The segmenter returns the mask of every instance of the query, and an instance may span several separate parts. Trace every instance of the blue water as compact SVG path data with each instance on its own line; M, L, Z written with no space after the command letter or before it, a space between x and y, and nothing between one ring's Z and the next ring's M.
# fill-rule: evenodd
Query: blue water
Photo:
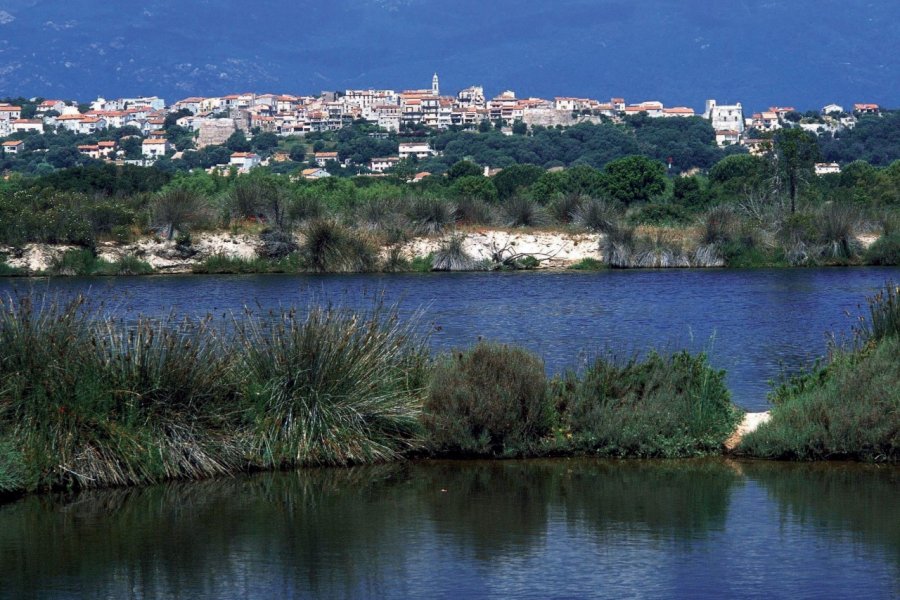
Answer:
M163 315L171 311L193 315L238 313L246 305L257 311L323 301L356 308L371 308L379 299L399 305L405 317L421 311L420 325L436 350L467 346L484 339L520 344L541 354L550 373L580 367L599 352L610 351L623 358L652 348L672 350L685 348L708 351L714 365L727 371L727 382L737 405L752 410L765 410L769 381L807 366L826 353L831 332L845 338L865 309L865 300L889 279L900 282L900 268L832 268L822 269L605 271L593 273L495 273L372 275L163 276L135 278L88 278L41 280L6 280L0 283L0 293L31 288L50 295L86 292L113 312L125 314Z
M529 461L425 462L343 470L311 470L144 488L25 498L0 509L0 599L53 598L166 598L196 600L251 598L765 598L888 599L900 595L900 521L897 517L898 468L840 464L818 465L716 460L613 462L585 459Z
M831 333L845 338L865 310L865 297L876 292L889 279L900 282L900 267L869 268L718 270L603 271L594 273L485 273L382 275L276 275L180 276L14 280L0 281L0 294L31 288L51 295L84 292L114 313L160 315L172 312L193 315L240 313L245 306L257 310L322 303L332 303L355 308L372 308L380 299L399 306L406 318L418 312L421 330L429 335L435 351L467 346L486 339L523 345L544 357L549 374L582 366L599 353L608 351L623 358L651 349L708 351L715 366L727 370L727 381L735 403L749 410L765 410L769 381L809 365L826 354Z

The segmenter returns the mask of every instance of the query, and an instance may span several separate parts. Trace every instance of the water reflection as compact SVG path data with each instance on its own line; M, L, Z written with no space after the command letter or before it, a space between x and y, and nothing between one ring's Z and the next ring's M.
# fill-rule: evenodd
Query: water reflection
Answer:
M26 498L0 508L0 598L161 596L180 598L277 597L474 597L487 596L646 595L660 597L776 594L891 596L900 586L900 524L895 510L900 470L852 465L793 465L726 461L618 462L574 459L539 461L417 463L348 470L315 470L143 488Z

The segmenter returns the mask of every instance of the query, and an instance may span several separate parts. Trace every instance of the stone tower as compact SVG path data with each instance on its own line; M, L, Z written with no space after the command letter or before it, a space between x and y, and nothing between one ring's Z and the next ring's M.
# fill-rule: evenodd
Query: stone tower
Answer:
M439 83L439 79L437 73L434 73L432 81L432 95L436 96L440 95Z

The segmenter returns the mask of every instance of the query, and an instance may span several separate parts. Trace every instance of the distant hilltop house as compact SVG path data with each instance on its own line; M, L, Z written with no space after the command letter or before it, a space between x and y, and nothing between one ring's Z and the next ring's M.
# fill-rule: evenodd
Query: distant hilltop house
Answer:
M866 103L855 103L854 106L854 113L865 115L876 115L880 114L880 108L878 104Z
M20 140L13 140L11 141L7 141L2 143L3 152L6 154L19 154L24 148L24 142Z
M320 167L324 167L330 162L335 162L339 161L338 152L330 151L314 152L314 160L316 164Z
M815 174L819 176L830 174L836 174L841 172L841 166L837 163L815 163Z
M261 157L253 152L235 152L231 154L229 164L231 166L237 167L240 172L248 172L252 169L260 165L261 161Z
M399 144L399 157L402 161L414 156L419 159L429 158L437 153L430 147L428 143L420 142L407 142Z
M300 175L304 179L309 180L313 180L325 178L332 176L328 171L320 167L315 167L302 170Z
M400 161L400 156L393 156L391 157L382 157L374 158L370 161L369 170L375 173L382 173L396 166Z
M745 125L743 110L741 102L731 105L719 105L715 99L710 99L706 101L706 106L703 117L710 121L714 130L718 132L736 132L739 136L744 133Z
M164 138L149 138L142 141L142 155L146 158L153 160L155 160L166 155L172 148L168 140Z

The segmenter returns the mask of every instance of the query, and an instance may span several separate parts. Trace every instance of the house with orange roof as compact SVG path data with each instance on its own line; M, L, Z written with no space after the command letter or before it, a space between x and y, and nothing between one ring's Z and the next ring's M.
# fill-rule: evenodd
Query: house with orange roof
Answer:
M303 179L310 180L315 180L324 178L331 177L331 175L328 171L323 168L319 167L303 169L300 174Z
M880 114L880 108L878 104L868 103L854 103L854 113L862 115L876 115Z
M10 141L6 141L2 143L2 147L5 154L20 154L24 149L24 142L20 140L12 140Z
M16 119L11 122L11 128L12 132L35 132L39 133L43 132L43 121L39 119Z
M154 160L164 156L173 149L169 141L164 138L149 138L142 141L142 155L146 158Z
M314 160L316 164L320 167L325 167L327 163L339 160L338 152L332 151L321 151L314 153Z
M685 107L673 107L669 108L662 108L662 116L667 118L676 117L683 117L683 118L695 116L695 112L693 108Z

